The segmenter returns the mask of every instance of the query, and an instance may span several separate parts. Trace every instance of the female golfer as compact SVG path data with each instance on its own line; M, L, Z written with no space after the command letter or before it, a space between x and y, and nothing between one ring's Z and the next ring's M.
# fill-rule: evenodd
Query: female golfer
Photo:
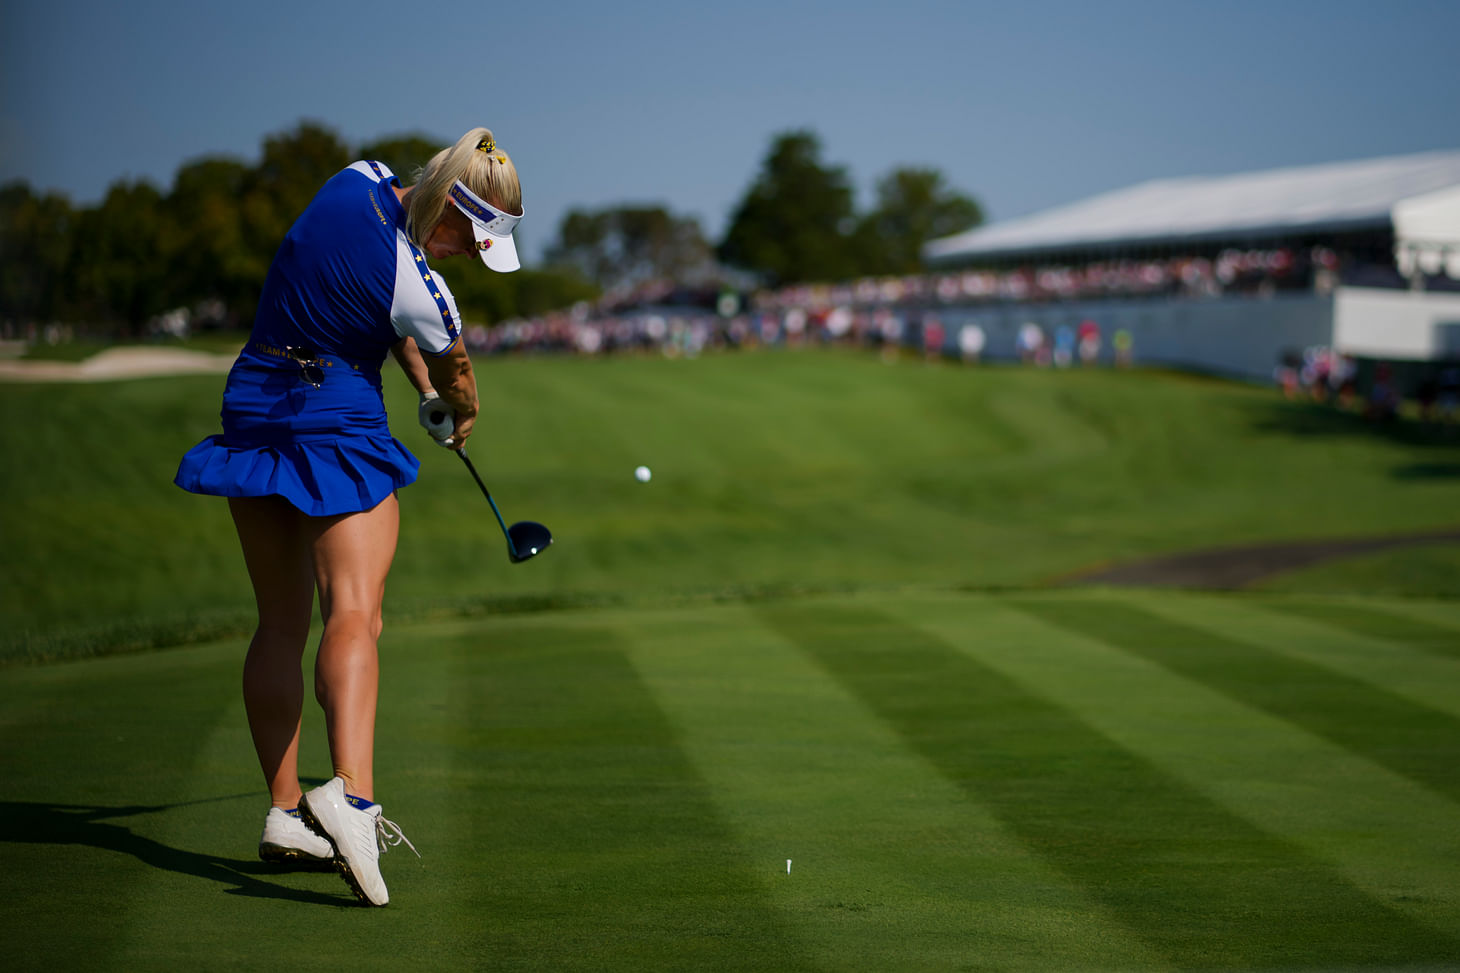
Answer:
M244 665L243 692L251 734L272 799L259 848L264 860L333 860L360 899L384 906L389 897L377 864L380 850L405 838L374 801L373 752L384 586L397 544L399 513L395 491L415 480L419 463L390 433L382 398L380 368L389 350L421 397L420 421L441 445L463 446L479 409L474 372L462 343L455 299L426 260L476 253L494 271L519 269L512 231L523 214L516 169L486 128L476 128L428 161L415 185L405 189L380 162L358 161L329 180L288 232L268 272L251 336L230 372L223 397L222 434L207 438L185 454L174 482L190 492L228 497L260 616ZM324 629L315 667L315 695L324 711L334 776L328 783L303 795L297 767L303 688L301 666L317 590ZM454 424L431 425L428 415L445 404L454 412Z

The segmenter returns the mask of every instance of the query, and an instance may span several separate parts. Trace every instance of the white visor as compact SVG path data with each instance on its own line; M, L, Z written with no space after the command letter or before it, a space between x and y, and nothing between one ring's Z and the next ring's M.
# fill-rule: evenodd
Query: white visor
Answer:
M512 233L524 214L511 215L492 206L476 195L458 179L448 192L449 199L471 222L477 249L485 265L494 271L509 272L521 269Z

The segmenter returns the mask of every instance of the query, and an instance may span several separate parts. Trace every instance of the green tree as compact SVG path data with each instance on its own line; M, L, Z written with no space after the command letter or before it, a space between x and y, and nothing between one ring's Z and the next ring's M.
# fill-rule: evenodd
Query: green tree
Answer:
M403 186L415 183L416 174L433 156L445 146L440 141L418 133L412 133L387 137L361 146L356 154L358 158L375 160L386 164L398 178Z
M334 132L315 122L303 121L290 131L266 137L260 162L247 181L242 200L245 246L256 254L266 253L265 269L290 227L325 182L354 160L353 154Z
M679 279L711 262L711 250L696 219L674 215L662 205L641 205L592 210L571 209L561 220L556 241L546 250L545 263L567 269L607 290L652 279Z
M175 286L177 304L191 305L204 299L218 299L231 309L250 308L255 304L272 252L247 247L244 220L239 201L253 178L250 168L235 159L205 158L188 163L178 171L173 188L163 204L169 230L167 240L168 264Z
M145 181L114 183L98 208L83 211L78 221L67 274L68 285L73 289L82 313L92 320L117 322L129 336L139 336L147 318L169 307L180 296L171 289L165 247L167 228L161 205L163 197L156 187Z
M60 296L63 291L62 283L73 240L76 215L68 200L56 193L37 197L25 183L11 183L0 188L0 321L39 322L55 320L61 315Z
M918 272L923 269L922 250L929 241L969 229L980 224L983 218L979 203L948 186L941 172L930 168L898 168L877 182L875 208L860 221L858 228L858 247L863 272L897 274Z
M766 275L773 284L846 278L858 271L854 237L855 223L853 192L844 168L822 165L820 142L813 132L802 130L776 135L759 173L736 208L717 253L724 262Z
M388 137L352 150L326 127L309 121L265 139L257 166L221 156L197 159L181 166L167 195L145 182L115 182L99 206L76 209L61 195L38 196L23 182L0 186L0 322L69 320L137 336L150 317L166 309L219 299L234 322L250 322L269 267L283 237L322 185L357 157L378 158L411 182L416 168L437 152L440 144L418 133ZM486 323L556 310L598 296L597 287L577 275L556 271L525 271L501 276L474 267L451 272L453 289L468 321ZM696 225L690 242L706 249ZM647 233L630 220L629 237Z
M536 270L525 268L509 274L496 274L478 265L470 266L463 260L458 267L449 267L448 281L465 324L494 324L514 318L535 316L566 308L580 301L592 301L600 295L597 288L576 275L553 270Z

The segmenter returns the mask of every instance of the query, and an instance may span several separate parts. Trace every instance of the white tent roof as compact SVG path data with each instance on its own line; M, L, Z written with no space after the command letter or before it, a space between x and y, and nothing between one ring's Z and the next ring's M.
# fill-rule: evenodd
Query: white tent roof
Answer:
M1285 235L1298 232L1352 230L1391 227L1394 208L1404 199L1460 186L1460 149L1222 176L1155 180L1021 218L1002 222L931 242L924 250L928 260L941 263L973 258L1010 256L1118 245L1175 243L1245 237Z
M1428 274L1444 273L1460 280L1460 184L1448 188L1400 200L1393 208L1396 259L1401 272L1408 276L1418 270Z

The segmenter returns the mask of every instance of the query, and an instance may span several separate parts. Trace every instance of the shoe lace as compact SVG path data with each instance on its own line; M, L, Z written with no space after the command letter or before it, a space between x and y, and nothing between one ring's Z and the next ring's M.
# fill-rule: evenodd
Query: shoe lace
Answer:
M403 843L419 858L422 857L396 823L385 818L381 815L375 818L375 827L378 846L382 853L387 852L390 847L396 847Z

